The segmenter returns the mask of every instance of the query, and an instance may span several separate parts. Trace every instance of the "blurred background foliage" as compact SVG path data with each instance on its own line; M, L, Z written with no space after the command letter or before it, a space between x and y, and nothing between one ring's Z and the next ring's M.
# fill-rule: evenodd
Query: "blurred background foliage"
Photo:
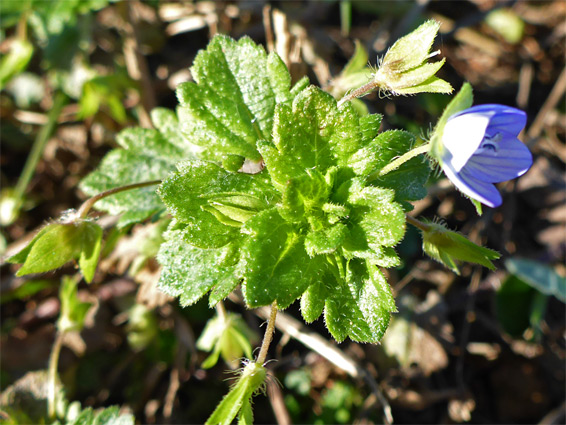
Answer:
M256 397L254 410L257 423L383 423L391 413L396 423L560 423L564 422L565 376L566 213L565 72L566 3L561 0L535 1L470 0L457 2L431 1L213 1L3 0L0 6L0 131L1 143L0 252L3 258L18 251L46 223L85 200L76 185L115 144L115 133L129 126L151 127L149 113L156 105L175 109L175 86L192 78L188 69L196 54L214 34L224 33L236 38L246 35L281 54L295 81L304 75L337 97L367 80L370 70L393 42L430 17L442 23L436 47L447 60L440 76L458 89L465 80L473 84L476 103L500 103L522 108L529 116L522 139L534 153L535 164L521 179L500 185L505 204L480 216L437 172L429 182L429 197L416 203L413 215L446 221L449 226L504 254L495 272L465 265L460 277L423 257L417 232L409 229L399 249L404 263L389 274L399 309L381 345L373 346L345 342L333 348L367 373L364 380L348 371L347 364L331 363L325 349L306 348L300 337L311 332L334 346L321 320L294 333L280 328L271 351L269 397ZM203 423L227 389L226 370L251 347L241 342L242 334L252 341L264 318L244 309L237 297L226 302L231 332L222 332L204 301L184 310L154 287L160 269L154 258L161 241L158 222L115 229L118 217L100 216L98 222L105 230L102 259L91 285L68 278L76 273L72 265L35 278L14 277L15 267L1 264L1 419L15 423L38 422L46 417L45 373L53 348L60 343L59 372L60 380L59 417L91 424L131 412L139 423ZM384 114L382 129L403 128L425 138L451 97L433 94L385 99L374 93L356 104L358 111ZM298 317L297 306L292 306L284 315Z

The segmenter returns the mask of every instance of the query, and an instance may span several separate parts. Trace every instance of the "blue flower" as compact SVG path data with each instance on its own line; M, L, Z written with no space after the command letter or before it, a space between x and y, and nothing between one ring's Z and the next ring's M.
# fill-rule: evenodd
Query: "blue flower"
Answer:
M442 135L442 143L441 166L446 175L460 191L471 198L491 207L498 207L502 202L501 196L494 184L521 176L531 167L533 160L529 150L517 137L526 124L526 114L522 111L511 107L494 104L487 104L469 108L451 116L446 123Z

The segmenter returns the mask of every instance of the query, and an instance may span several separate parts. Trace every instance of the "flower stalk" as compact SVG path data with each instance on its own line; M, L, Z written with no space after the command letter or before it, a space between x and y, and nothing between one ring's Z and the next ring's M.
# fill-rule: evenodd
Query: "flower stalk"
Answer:
M367 182L370 182L391 172L397 169L401 166L406 162L421 154L429 152L430 148L430 143L426 143L407 152L390 163L386 166L381 169L377 170L368 176Z
M269 319L260 350L260 351L256 360L256 363L262 365L264 364L266 359L268 350L272 340L275 327L275 321L278 310L276 302L274 302L271 307L270 317Z
M94 205L98 201L108 196L125 191L160 184L162 180L154 180L152 181L144 182L127 185L114 188L107 191L102 192L88 199L82 204L77 213L78 218L83 219L87 216L90 210Z

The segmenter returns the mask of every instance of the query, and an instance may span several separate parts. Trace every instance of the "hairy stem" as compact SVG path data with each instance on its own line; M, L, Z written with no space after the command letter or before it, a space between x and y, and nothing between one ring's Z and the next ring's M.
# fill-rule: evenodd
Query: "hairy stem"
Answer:
M269 347L272 340L275 327L275 321L277 314L278 310L276 302L274 302L271 307L270 317L267 326L262 343L260 351L255 363L262 365L264 364L267 356L267 352Z
M377 88L379 84L373 80L366 84L346 94L338 103L338 108L346 102L365 95Z
M59 91L55 97L52 108L49 113L47 122L40 130L37 135L30 153L27 159L14 191L14 196L18 205L20 204L22 199L31 179L33 176L37 165L42 155L47 142L54 130L59 116L63 107L67 101L67 96Z
M144 182L127 185L114 188L104 192L98 194L88 199L82 204L77 213L78 217L84 219L87 215L90 210L97 201L111 195L121 192L154 185L157 185L161 183L161 180L154 180L152 181Z
M408 215L406 215L406 221L412 225L423 231L429 231L431 228L431 226L412 217Z
M48 406L48 416L52 422L56 419L56 401L57 375L58 364L60 352L61 351L64 333L57 331L55 340L49 357L48 374L48 400L47 398Z
M426 143L407 152L403 155L397 158L381 169L376 171L369 175L366 181L370 182L389 173L390 172L395 170L408 161L417 156L421 154L426 153L430 150L430 143Z

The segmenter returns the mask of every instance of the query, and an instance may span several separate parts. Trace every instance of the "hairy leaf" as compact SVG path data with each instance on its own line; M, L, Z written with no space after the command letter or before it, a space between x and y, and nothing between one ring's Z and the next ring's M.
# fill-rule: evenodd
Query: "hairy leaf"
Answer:
M194 143L203 146L210 158L217 158L224 154L235 154L259 161L260 156L256 149L257 140L271 138L274 111L277 104L291 101L293 97L291 93L291 77L283 62L275 53L266 54L265 50L246 37L236 41L226 36L216 36L209 44L206 50L199 51L191 70L195 83L191 82L181 84L176 91L180 103L179 112L182 132Z
M395 305L390 288L383 275L376 267L365 261L354 259L347 262L345 280L339 281L329 281L326 292L328 297L325 306L325 321L329 331L338 342L342 341L347 337L355 341L371 342L375 343L379 341L387 328L390 318L390 313L396 311Z
M180 299L181 305L192 305L213 288L221 287L224 294L231 292L239 282L240 276L238 269L238 263L234 261L233 248L229 245L220 248L208 249L197 248L190 244L191 240L188 236L189 232L184 230L170 230L164 234L166 241L159 247L158 260L163 266L158 285L163 292ZM225 287L229 288L228 292Z
M250 235L242 248L242 256L245 267L245 279L243 290L246 302L251 307L255 307L269 304L276 300L279 308L285 308L301 295L311 283L318 281L324 273L324 267L321 261L321 257L310 258L304 249L304 237L296 226L284 220L276 209L270 209L256 215L245 224L243 231Z
M276 193L267 182L263 174L254 175L228 172L214 163L202 161L192 161L181 165L179 171L173 174L162 183L159 189L159 193L171 214L179 221L188 224L187 231L193 245L204 248L216 248L225 245L240 232L236 228L256 213L268 207L276 197Z

